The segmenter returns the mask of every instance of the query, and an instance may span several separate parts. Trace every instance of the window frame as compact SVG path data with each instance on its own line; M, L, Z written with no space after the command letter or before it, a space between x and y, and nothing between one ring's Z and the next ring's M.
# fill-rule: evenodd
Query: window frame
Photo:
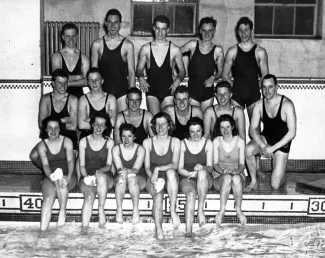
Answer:
M138 37L149 37L153 36L153 30L147 33L139 33L139 34L134 32L134 5L137 4L142 4L147 5L149 4L153 6L155 5L166 4L176 6L194 6L193 24L192 27L193 33L174 33L170 31L168 33L168 37L197 37L198 35L197 27L199 12L199 0L194 0L196 1L195 3L173 2L157 2L157 0L131 0L131 36ZM175 28L175 21L176 23L175 14L175 10L176 8L174 6L173 11L173 20L170 20L170 28L172 23L173 24L173 28ZM152 8L151 19L152 17L151 24L152 24L154 19L156 16L154 13L154 8Z
M286 39L321 39L322 31L321 32L322 26L322 17L323 1L317 0L315 4L300 4L295 2L290 4L272 3L256 3L256 0L254 2L254 25L259 21L256 21L256 6L268 6L273 8L272 21L272 32L274 33L275 24L274 26L275 18L275 7L294 7L293 26L293 31L295 31L296 21L296 17L297 7L314 7L315 11L313 25L313 35L290 34L263 34L254 32L254 36L257 38Z

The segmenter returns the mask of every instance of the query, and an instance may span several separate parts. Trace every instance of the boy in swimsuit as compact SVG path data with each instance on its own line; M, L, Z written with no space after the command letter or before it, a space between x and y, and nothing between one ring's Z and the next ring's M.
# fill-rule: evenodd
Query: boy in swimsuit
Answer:
M127 106L125 101L127 92L129 87L135 87L135 71L134 48L133 43L121 35L120 31L122 24L122 14L116 9L110 9L106 15L104 24L106 31L106 35L103 37L94 41L91 47L91 63L92 67L99 67L104 77L103 90L105 92L114 95L117 101L117 113L127 109Z
M163 15L159 15L154 19L153 26L154 35L155 35L154 41L146 44L141 48L136 72L136 76L138 77L141 90L147 94L147 106L149 111L154 115L161 111L164 107L173 103L173 95L175 90L181 83L185 76L185 70L182 57L181 49L169 41L167 41L167 34L169 30L169 19ZM178 73L175 79L173 77L173 70L176 64ZM144 77L144 72L145 66L147 69L147 81Z
M252 139L245 148L245 153L246 161L251 177L251 182L245 189L246 192L258 189L258 183L256 177L256 166L255 155L261 155L267 158L272 158L273 162L273 168L271 176L271 185L276 191L285 182L285 171L289 154L291 142L296 137L296 116L294 104L290 99L277 93L278 88L277 79L273 74L266 74L262 80L262 88L263 98L257 101L254 107L249 131ZM263 121L264 126L262 134L259 131L259 125L261 121Z
M87 86L86 74L89 69L89 58L84 54L77 48L78 28L75 24L71 23L67 23L62 27L61 34L62 40L64 48L57 52L52 55L51 60L52 72L59 68L63 69L69 75L68 86L67 92L79 98L83 95L83 87Z

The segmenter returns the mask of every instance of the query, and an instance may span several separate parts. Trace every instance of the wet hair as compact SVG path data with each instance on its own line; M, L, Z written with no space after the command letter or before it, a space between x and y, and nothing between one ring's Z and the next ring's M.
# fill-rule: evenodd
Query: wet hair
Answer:
M168 113L163 112L159 112L152 118L151 123L151 128L154 134L157 135L156 126L156 120L159 118L165 118L168 124L168 135L171 135L175 130L175 126L171 118Z
M217 22L217 20L212 17L205 17L201 19L199 23L198 29L201 29L202 25L205 24L210 24L210 23L212 24L214 28L216 28Z
M178 86L174 92L174 98L176 98L176 94L182 94L187 93L190 98L190 93L188 87L186 86L179 86L179 88Z
M276 87L277 83L277 77L275 75L271 74L266 74L262 79L261 83L262 87L263 85L264 80L273 79L273 80L275 84Z
M104 77L100 69L96 67L91 67L88 71L86 75L87 81L89 76L91 73L97 73L102 77L100 78L104 79Z
M108 139L110 136L112 128L112 125L110 120L110 116L106 113L100 112L96 112L90 119L91 130L92 134L94 131L93 125L96 119L97 118L101 118L106 120L105 124L106 128L103 132L102 135L105 139Z
M65 30L74 29L76 32L77 35L79 32L79 30L77 26L73 23L70 22L65 24L62 26L61 32L61 36L63 36L65 31Z
M51 115L46 118L42 120L41 128L39 138L44 139L50 138L49 137L47 131L46 131L48 123L51 122L57 122L59 126L60 132L62 131L64 127L63 124L58 116Z
M115 15L119 17L120 21L122 21L122 16L120 12L121 11L119 11L116 9L110 9L106 14L105 18L105 22L107 21L108 17L108 16L113 15Z
M53 82L56 81L57 76L58 77L67 78L68 81L69 77L68 73L63 70L64 69L59 68L55 70L54 70L52 74L52 80Z
M232 127L232 135L234 136L238 135L238 130L236 124L236 123L233 117L227 114L223 114L225 115L221 115L217 120L214 127L213 134L212 134L214 139L215 138L222 135L220 131L220 126L222 122L228 121Z
M138 94L142 100L142 93L140 89L136 87L131 87L130 89L129 87L127 94L127 98L129 95L130 94Z
M217 93L218 88L226 88L230 91L228 92L232 92L232 87L230 83L226 81L221 81L217 83L215 88L214 91L216 95Z
M168 24L167 25L167 28L169 28L170 22L169 18L164 15L160 15L156 16L153 22L153 26L155 26L157 22L164 23Z
M119 128L119 133L120 139L122 139L122 135L123 131L129 131L136 137L137 135L136 128L133 124L123 123L122 123Z
M238 21L236 27L236 33L239 29L239 28L242 24L247 25L249 25L249 27L252 31L253 27L253 23L248 17L244 16L245 17L241 17Z

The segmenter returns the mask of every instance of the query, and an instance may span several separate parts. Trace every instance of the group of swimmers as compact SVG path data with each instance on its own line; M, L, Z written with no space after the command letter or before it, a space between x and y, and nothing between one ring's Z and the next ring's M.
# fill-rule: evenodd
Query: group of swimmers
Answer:
M98 206L99 226L103 228L106 222L104 208L108 190L115 186L117 207L116 222L123 223L122 200L127 189L133 201L133 224L139 223L138 203L140 191L146 188L153 198L153 214L157 238L163 238L162 224L164 188L170 198L170 213L175 229L179 226L180 220L176 212L176 201L179 188L186 196L185 216L186 224L186 235L191 236L196 196L198 196L198 208L197 213L200 227L205 224L204 203L208 190L213 187L220 192L220 210L216 216L216 223L220 224L225 213L226 202L232 189L235 199L237 216L242 224L246 224L246 218L241 210L243 190L249 192L258 188L257 176L264 176L259 170L259 157L273 158L273 170L271 176L271 186L277 190L283 183L291 142L296 132L296 119L294 105L290 99L278 93L277 77L268 73L267 55L265 50L252 41L253 23L246 17L242 17L235 28L241 43L229 49L224 60L222 48L212 43L217 22L211 17L202 18L199 25L200 40L188 42L180 48L166 40L170 20L161 14L155 18L153 25L154 41L143 46L140 51L138 63L135 69L133 44L119 34L123 17L117 9L110 9L105 18L106 35L92 44L91 69L88 58L76 47L78 28L70 22L62 27L64 48L52 56L52 78L53 92L43 95L40 101L39 120L42 141L37 144L30 154L30 158L45 174L42 184L43 202L41 213L41 230L47 230L50 221L52 206L57 196L60 206L57 225L63 225L65 221L65 210L69 191L78 184L84 198L82 213L82 227L87 228L91 218L94 201L98 194ZM190 52L188 88L180 85L185 76L182 53ZM245 106L250 120L249 132L252 139L246 147ZM245 159L252 181L245 189ZM141 109L142 95L145 91L148 110ZM53 176L59 167L62 171L62 177ZM89 86L90 92L83 95L83 86ZM139 90L135 85L135 75L139 80ZM260 132L260 121L264 122L264 130ZM223 81L214 84L221 76ZM214 97L219 103L213 105ZM263 95L260 99L260 85Z

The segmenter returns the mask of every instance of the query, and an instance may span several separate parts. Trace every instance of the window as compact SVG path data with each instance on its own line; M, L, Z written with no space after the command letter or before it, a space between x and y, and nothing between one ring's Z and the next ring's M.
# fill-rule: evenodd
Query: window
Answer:
M132 35L141 36L152 36L152 26L154 18L158 15L164 15L168 17L170 21L169 31L168 36L194 36L196 33L197 13L198 7L198 0L132 0Z
M320 19L320 0L255 0L255 22L254 24L256 37L268 37L291 38L316 38L320 33L320 27L319 23Z

